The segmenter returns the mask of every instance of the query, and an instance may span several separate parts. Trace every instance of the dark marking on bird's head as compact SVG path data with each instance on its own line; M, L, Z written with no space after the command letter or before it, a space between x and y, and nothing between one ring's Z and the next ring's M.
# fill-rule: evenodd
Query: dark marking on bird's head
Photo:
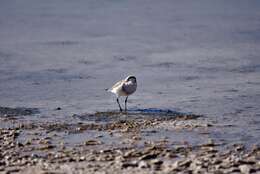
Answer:
M132 75L131 75L127 77L126 80L127 81L131 81L135 83L137 82L136 77Z

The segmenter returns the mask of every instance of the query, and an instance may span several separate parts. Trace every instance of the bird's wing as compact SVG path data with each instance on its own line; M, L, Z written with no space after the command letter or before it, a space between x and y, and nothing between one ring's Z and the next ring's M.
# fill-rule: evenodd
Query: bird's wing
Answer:
M121 80L119 81L112 86L108 91L110 91L116 88L121 85L124 80Z

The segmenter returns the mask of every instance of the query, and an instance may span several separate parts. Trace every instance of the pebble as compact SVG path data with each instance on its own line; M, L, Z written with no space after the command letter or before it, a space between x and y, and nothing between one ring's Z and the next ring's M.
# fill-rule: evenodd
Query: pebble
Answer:
M119 121L115 123L109 123L106 125L90 125L83 122L79 124L61 123L43 124L39 126L35 124L30 123L31 126L25 125L21 127L12 129L0 129L0 157L0 171L9 172L20 172L24 168L30 169L35 166L47 173L65 173L60 166L63 165L73 173L131 173L137 172L143 174L147 171L147 173L226 173L259 173L260 169L260 147L255 147L249 151L242 145L238 145L232 146L226 150L221 151L215 146L221 146L212 140L206 143L194 147L185 142L176 147L176 144L170 144L166 141L162 140L153 141L144 139L140 132L142 129L151 126L155 123L160 122L159 118L156 120L142 121L137 120L131 121ZM63 149L59 146L66 146L60 136L54 136L53 133L75 130L78 127L82 128L82 131L91 130L113 132L115 136L120 135L120 140L131 139L137 144L114 145L107 145L106 142L102 142L102 135L95 138L84 141L80 144L70 145ZM22 144L17 141L21 132L28 129L30 127L31 134ZM42 133L49 131L52 135ZM126 133L120 131L128 129ZM137 143L144 142L141 146Z
M122 163L121 168L135 167L138 167L138 162L136 161L129 161L131 162L126 162Z
M139 168L149 168L150 167L148 163L147 162L142 160L142 161L139 162L138 165Z
M241 173L246 174L250 174L251 168L249 165L240 165L239 168L241 172Z
M103 143L101 141L97 140L88 140L84 142L84 145L88 146L91 145L100 145Z
M153 159L157 157L157 154L145 154L147 155L142 155L144 156L140 157L140 160L148 160Z

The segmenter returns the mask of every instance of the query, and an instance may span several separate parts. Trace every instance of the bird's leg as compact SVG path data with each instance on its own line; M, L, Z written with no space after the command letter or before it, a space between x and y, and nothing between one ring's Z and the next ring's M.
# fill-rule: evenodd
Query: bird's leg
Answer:
M125 100L125 113L127 110L127 105L128 95Z
M119 106L120 110L121 113L122 111L122 109L119 102L119 99L117 97L117 102Z

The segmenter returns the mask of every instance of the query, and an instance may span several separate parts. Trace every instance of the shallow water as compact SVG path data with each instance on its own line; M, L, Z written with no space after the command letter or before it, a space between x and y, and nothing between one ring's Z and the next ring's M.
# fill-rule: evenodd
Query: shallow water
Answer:
M260 49L260 4L258 0L248 1L237 0L225 1L168 1L80 1L74 2L66 0L56 1L20 0L1 0L0 6L0 106L13 107L39 108L40 112L23 118L28 120L73 121L72 114L81 115L85 113L105 112L118 109L114 96L104 90L129 74L137 75L138 85L137 92L129 98L129 109L157 108L187 113L201 114L209 121L219 124L230 124L234 126L218 128L210 133L210 137L230 142L259 143L260 139ZM182 138L188 137L185 133Z

